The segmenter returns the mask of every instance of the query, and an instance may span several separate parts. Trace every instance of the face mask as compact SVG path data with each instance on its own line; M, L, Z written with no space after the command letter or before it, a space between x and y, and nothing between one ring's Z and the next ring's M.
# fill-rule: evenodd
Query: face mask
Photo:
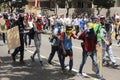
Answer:
M41 25L42 24L41 21L38 21L38 24Z
M67 37L69 40L72 34L73 30L68 30L66 31L67 35Z

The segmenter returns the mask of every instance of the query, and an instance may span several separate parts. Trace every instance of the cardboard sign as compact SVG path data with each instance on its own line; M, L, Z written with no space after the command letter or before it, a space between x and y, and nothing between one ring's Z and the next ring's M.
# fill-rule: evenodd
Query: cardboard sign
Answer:
M97 55L97 62L99 70L99 73L102 77L102 47L101 47L98 45L96 45ZM92 69L95 73L95 67L93 63L92 64Z
M29 12L36 14L37 14L37 9L33 9Z
M5 20L4 19L0 19L0 33L5 33L6 32L5 28L4 24L5 26Z
M0 33L6 33L7 31L4 27L4 25L1 26L0 24Z
M7 36L8 44L8 48L9 50L14 49L20 46L20 39L18 26L16 26L8 30L7 31Z
M4 19L0 19L0 23L1 25L5 25L5 20Z
M97 54L97 62L99 69L99 73L102 77L102 47L98 45L96 46Z

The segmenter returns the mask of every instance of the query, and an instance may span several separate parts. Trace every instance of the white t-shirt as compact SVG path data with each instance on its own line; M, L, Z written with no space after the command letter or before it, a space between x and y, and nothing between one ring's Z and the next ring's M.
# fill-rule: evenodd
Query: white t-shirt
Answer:
M72 19L68 18L66 18L65 21L65 25L70 26L72 26Z

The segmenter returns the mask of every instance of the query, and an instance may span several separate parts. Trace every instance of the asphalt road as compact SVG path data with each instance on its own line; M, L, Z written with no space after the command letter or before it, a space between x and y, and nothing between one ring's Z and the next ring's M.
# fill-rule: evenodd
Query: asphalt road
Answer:
M15 64L12 63L11 59L11 55L9 54L7 54L7 44L3 44L2 40L0 38L0 56L3 61L3 62L0 66L0 80L82 80L76 74L78 72L80 63L82 58L82 50L80 46L81 41L73 39L73 52L74 60L73 73L71 74L65 73L61 73L61 69L60 68L58 58L56 53L52 61L53 65L51 65L47 64L47 60L51 50L51 44L49 42L48 37L50 36L46 35L42 35L42 40L41 51L41 55L43 59L44 66L40 66L36 55L36 58L35 56L36 62L32 62L30 58L30 57L33 53L35 49L33 40L32 43L33 47L27 48L25 48L25 53L24 57L26 64L24 65L20 65L19 62ZM103 76L105 80L119 80L120 76L119 77L120 71L120 67L119 67L116 69L113 68L109 66L110 67L107 67L103 66ZM83 69L84 75L86 76L83 80L96 80L95 75L95 74L92 70L91 60L89 56L87 60L87 61ZM113 38L113 45L112 45L115 58L116 59L118 64L120 64L120 47L117 47L115 43L115 41ZM66 65L68 64L69 58L68 56L66 59ZM18 54L18 58L17 61L19 59L19 55ZM13 51L12 49L11 53Z

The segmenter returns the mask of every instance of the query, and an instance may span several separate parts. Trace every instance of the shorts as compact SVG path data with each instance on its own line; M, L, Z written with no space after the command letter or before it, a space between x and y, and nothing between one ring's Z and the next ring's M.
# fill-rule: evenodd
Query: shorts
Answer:
M73 56L73 52L71 48L70 50L66 50L66 55L64 55L65 57L69 56L72 57Z

